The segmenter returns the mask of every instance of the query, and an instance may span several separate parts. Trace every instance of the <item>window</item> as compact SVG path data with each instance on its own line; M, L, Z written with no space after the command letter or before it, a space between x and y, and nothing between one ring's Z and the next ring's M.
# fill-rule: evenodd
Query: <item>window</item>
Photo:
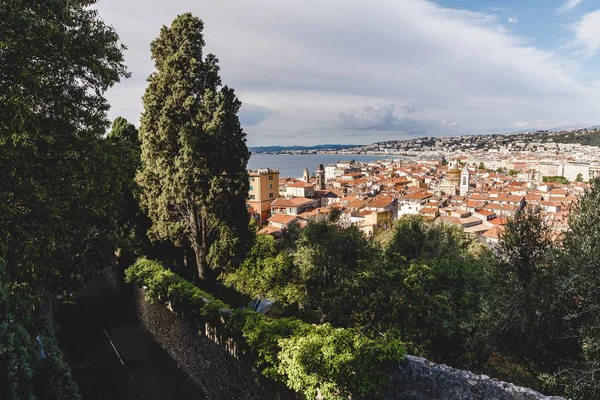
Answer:
M273 193L269 193L269 198L273 198L274 197Z
M254 177L250 177L250 182L254 182L255 180L255 178Z
M252 191L254 190L253 185L250 185L249 190Z
M271 183L269 186L270 189L273 189L273 185Z
M269 180L273 181L271 180L273 180L273 175L269 175Z
M255 199L255 195L249 195L249 199L252 200L254 200Z

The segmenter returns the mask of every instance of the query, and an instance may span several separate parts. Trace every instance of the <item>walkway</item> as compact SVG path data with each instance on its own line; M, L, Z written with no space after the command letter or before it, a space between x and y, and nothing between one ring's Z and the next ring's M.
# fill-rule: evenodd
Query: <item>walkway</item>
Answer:
M88 285L75 307L62 306L57 319L60 327L58 335L67 360L80 386L80 391L84 400L89 399L145 400L182 399L205 400L203 393L191 383L164 351L143 328L129 310L129 303L126 294L112 294L102 277Z

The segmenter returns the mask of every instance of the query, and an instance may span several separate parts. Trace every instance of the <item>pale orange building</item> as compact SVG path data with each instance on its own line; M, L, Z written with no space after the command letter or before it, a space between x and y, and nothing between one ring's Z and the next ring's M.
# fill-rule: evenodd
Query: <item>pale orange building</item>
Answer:
M249 193L247 201L248 208L253 217L260 220L261 225L266 222L270 215L271 209L271 204L279 195L279 169L263 168L265 169L249 170Z

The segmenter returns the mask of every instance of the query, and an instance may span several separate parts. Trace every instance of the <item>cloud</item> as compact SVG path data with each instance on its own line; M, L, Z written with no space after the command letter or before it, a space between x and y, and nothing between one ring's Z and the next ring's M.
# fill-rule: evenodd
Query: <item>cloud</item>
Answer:
M399 117L395 114L396 106L392 104L388 105L365 106L359 109L349 110L343 111L339 113L337 124L338 128L353 130L393 131L410 135L414 135L430 133L441 125L439 121L421 120L405 116ZM444 121L445 125L452 126L453 123Z
M574 9L574 8L580 4L583 0L567 0L558 10L562 12L562 11L566 11Z
M437 135L489 132L492 127L501 131L512 129L515 121L545 120L554 125L566 120L591 121L597 117L598 91L580 72L580 60L534 46L533 41L509 31L495 14L449 8L424 0L342 0L318 1L226 0L225 5L209 0L173 0L148 7L144 0L103 0L97 3L101 16L116 29L127 48L126 60L134 77L109 90L110 118L123 114L135 123L143 109L140 99L147 84L145 80L153 70L148 45L158 34L162 25L168 25L177 14L190 11L204 20L206 51L215 53L219 57L223 82L234 89L244 104L262 106L265 110L243 106L241 114L249 145L278 144L344 143L357 142L349 135L368 133L365 142L422 131ZM364 117L379 118L390 118L387 105L395 105L389 121L396 129L368 130L357 128L368 123ZM582 34L594 27L586 23L579 36L592 44L593 37ZM340 109L357 113L340 117ZM579 45L587 54L596 48ZM312 131L321 133L314 138L306 139ZM375 109L365 112L366 103ZM280 141L265 135L280 136Z
M403 105L399 107L405 112L408 113L415 113L423 110L423 109L413 104L409 104L407 105Z
M258 125L270 116L278 112L270 108L254 104L248 103L243 103L241 109L239 113L239 118L242 126L254 126Z
M551 126L550 125L547 121L543 120L537 120L533 121L523 121L514 123L513 125L515 128L524 129L526 128L531 129L547 129Z
M510 24L517 24L518 22L519 21L517 16L516 15L514 16L509 17L507 22Z
M590 57L596 54L600 49L600 10L598 10L593 12L585 14L580 21L573 25L572 27L575 33L575 46L580 48L586 57Z

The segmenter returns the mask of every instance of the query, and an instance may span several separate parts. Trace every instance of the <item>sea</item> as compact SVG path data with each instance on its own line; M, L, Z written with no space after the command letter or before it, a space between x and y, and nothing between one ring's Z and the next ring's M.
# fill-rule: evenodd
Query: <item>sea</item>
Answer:
M377 155L327 154L275 154L253 153L250 158L248 165L248 169L255 169L266 168L279 169L280 173L280 177L288 177L297 178L302 177L304 169L308 168L311 174L317 169L319 164L323 164L325 166L329 164L334 164L339 161L344 161L353 160L367 163L376 160L390 159L394 156Z

